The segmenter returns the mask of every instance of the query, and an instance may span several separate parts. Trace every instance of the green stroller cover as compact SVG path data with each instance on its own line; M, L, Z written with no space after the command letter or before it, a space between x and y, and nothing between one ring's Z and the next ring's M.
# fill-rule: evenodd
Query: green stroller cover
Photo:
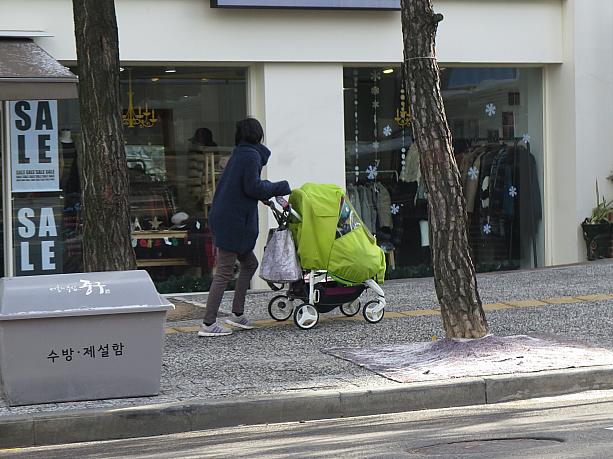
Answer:
M346 197L342 188L337 185L308 183L300 188L292 191L289 200L290 205L301 215L303 221L290 223L290 227L296 244L301 266L306 270L326 270L333 279L345 285L355 285L370 279L383 284L386 268L385 255L382 249L377 246L375 238L364 225Z

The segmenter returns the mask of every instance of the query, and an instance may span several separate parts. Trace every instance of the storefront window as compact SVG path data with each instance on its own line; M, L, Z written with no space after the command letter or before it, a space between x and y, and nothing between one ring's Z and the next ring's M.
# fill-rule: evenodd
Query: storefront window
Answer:
M536 68L443 68L441 72L441 85L448 122L453 135L455 159L460 171L468 209L468 233L474 261L478 271L506 270L541 265L543 260L542 211L543 144L542 71ZM399 68L346 68L344 72L346 176L348 196L368 228L377 235L378 242L387 254L387 278L421 277L432 275L428 219L428 193L420 173L419 160L411 129L411 111Z
M235 123L246 116L246 70L242 68L136 67L125 69L121 74L121 85L124 131L130 183L130 206L133 244L139 268L147 269L161 292L203 291L208 289L214 260L212 240L207 223L208 213L217 182L233 147ZM77 167L81 145L81 134L77 101L58 101L61 200L63 212L61 220L63 272L78 272L82 270L82 227L80 193Z

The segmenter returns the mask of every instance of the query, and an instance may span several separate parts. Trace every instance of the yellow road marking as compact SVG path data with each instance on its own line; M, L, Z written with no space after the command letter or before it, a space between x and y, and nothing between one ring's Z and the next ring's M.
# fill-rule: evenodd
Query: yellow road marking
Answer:
M187 332L195 332L199 330L200 329L200 325L196 325L194 326L180 326L172 327L178 332L182 332L180 333Z
M517 300L513 301L506 301L503 303L516 307L535 307L547 305L545 302L537 300Z
M590 295L580 295L572 297L557 297L540 300L513 300L482 305L486 311L490 311L521 308L528 307L538 307L565 304L579 303L585 301L604 301L613 299L613 294L594 294ZM441 314L439 309L417 309L416 310L400 311L389 311L385 313L385 318L392 319L423 316L433 316ZM285 321L267 320L262 320L254 321L254 325L258 328L269 328L287 325L293 325L293 321L291 317ZM356 314L354 317L348 317L343 315L337 316L320 317L319 323L333 321L364 321L362 314ZM165 328L165 334L197 332L201 326L194 325L192 326L175 326Z
M613 295L609 294L595 294L591 295L586 295L576 296L575 298L586 301L605 301L603 300L613 299Z
M489 304L483 304L483 308L487 311L492 310L496 310L513 309L514 307L508 304L502 303L493 303Z
M399 313L403 315L403 316L408 317L414 317L428 315L439 315L441 311L434 309L416 309L418 310L402 311ZM387 317L387 312L386 315Z
M552 298L545 299L541 300L549 304L568 304L580 302L581 300L575 297L555 297L553 298Z

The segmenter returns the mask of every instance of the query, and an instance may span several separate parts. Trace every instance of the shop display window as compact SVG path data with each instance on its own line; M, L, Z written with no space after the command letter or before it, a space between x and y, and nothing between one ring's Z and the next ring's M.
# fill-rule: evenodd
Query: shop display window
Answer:
M130 215L132 230L132 243L139 267L148 270L160 292L206 291L210 283L215 254L208 226L208 214L217 183L234 145L235 122L246 117L246 68L182 67L126 67L121 74L121 89L126 155L130 184ZM78 101L58 101L58 115L60 127L60 173L61 191L58 196L62 203L62 268L60 272L78 272L82 270L82 225L78 163L81 141Z
M451 67L441 69L441 86L448 123L453 136L454 156L460 173L468 211L467 227L473 260L478 271L508 270L543 265L542 188L543 166L543 103L542 72L540 68L521 68ZM349 198L364 223L376 236L387 257L387 278L423 277L432 275L428 214L428 192L420 171L419 154L413 141L411 108L400 68L360 68L344 69L346 184Z

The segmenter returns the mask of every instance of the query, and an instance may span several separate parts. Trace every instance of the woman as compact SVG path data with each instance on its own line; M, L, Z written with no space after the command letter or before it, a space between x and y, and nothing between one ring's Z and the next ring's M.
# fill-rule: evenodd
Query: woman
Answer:
M291 193L288 181L272 182L260 179L262 167L266 165L271 154L270 150L262 144L263 132L261 124L255 118L248 118L237 123L236 127L235 142L236 146L227 164L216 188L209 217L209 225L214 237L215 245L218 250L216 265L217 269L210 288L203 324L197 336L221 336L231 334L232 330L217 324L217 315L222 298L228 282L232 279L236 260L240 261L240 271L236 284L232 308L232 314L225 322L230 325L245 329L253 329L252 325L244 314L245 295L251 280L258 266L258 262L253 252L258 234L258 202L267 200L275 196L283 196Z

